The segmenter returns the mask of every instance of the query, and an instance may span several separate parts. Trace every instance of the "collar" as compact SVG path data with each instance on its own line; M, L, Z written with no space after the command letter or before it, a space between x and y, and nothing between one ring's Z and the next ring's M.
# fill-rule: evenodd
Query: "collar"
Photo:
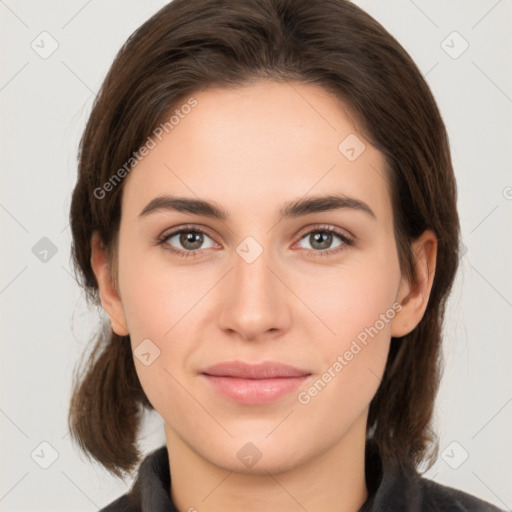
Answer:
M421 477L413 466L404 469L392 463L383 466L375 440L367 439L365 451L365 475L368 492L368 498L357 512L432 512L436 511L463 512L505 512L490 504L468 494ZM179 512L172 501L170 494L170 473L167 447L165 445L149 453L140 465L137 477L128 493L122 496L99 512Z

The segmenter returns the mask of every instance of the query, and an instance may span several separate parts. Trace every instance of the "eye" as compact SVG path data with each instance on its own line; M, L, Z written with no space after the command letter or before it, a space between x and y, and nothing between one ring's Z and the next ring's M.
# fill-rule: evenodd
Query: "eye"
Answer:
M212 239L208 236L206 232L199 228L195 227L188 227L186 226L167 234L164 234L158 241L165 249L174 254L186 257L196 257L199 249L207 249L213 247L214 244ZM213 243L205 247L203 246L205 239L205 237Z
M353 239L344 233L338 230L329 226L318 226L314 229L309 231L304 235L301 238L299 242L305 241L309 243L308 252L308 256L329 255L335 254L343 250L348 246L353 245ZM341 240L333 249L332 244L335 239Z

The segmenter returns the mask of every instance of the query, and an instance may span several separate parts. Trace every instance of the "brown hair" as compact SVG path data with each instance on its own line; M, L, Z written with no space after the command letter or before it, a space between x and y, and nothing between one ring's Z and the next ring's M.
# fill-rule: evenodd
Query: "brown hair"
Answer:
M116 57L96 99L80 143L78 177L71 204L72 254L77 277L93 304L100 305L97 282L90 264L92 232L97 230L111 257L114 284L116 280L115 260L121 212L122 179L99 197L98 190L125 164L178 103L194 92L214 86L237 87L262 78L318 85L341 100L357 120L360 133L385 156L391 187L394 229L402 274L415 282L411 243L427 229L432 229L438 238L436 272L426 311L418 326L405 337L393 338L382 382L370 405L367 432L377 442L383 461L418 465L428 457L430 468L438 454L437 439L431 428L434 401L440 379L442 362L440 348L445 304L457 270L459 249L459 222L456 207L456 186L445 127L430 89L404 48L375 20L348 0L174 0L155 14L130 36ZM73 441L115 475L133 471L141 459L137 438L144 408L153 409L138 381L128 336L122 338L109 330L101 331L80 375L75 376L68 420Z

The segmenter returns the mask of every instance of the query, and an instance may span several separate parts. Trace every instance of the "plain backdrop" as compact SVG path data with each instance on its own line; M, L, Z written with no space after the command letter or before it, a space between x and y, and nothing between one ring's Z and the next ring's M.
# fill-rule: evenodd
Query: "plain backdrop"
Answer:
M88 461L70 441L66 420L73 369L100 319L99 311L90 311L70 269L70 233L68 218L71 193L75 182L77 146L95 95L115 55L128 36L166 2L159 0L46 0L0 0L0 43L2 63L0 69L1 140L0 226L1 254L0 295L1 317L0 428L0 511L96 511L125 492L131 483L115 479L98 465ZM446 318L444 349L446 368L437 401L435 423L440 439L440 458L424 476L463 490L508 510L512 508L512 342L512 186L511 163L512 105L512 59L512 0L387 0L360 1L355 2L381 22L409 52L426 78L438 102L448 130L458 185L458 203L465 250ZM164 443L161 419L153 414L144 426L142 443L146 453Z

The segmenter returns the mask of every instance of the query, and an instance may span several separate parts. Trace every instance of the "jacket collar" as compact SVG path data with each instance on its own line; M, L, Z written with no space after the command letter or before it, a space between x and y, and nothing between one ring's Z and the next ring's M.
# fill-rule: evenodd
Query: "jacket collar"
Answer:
M416 512L421 510L420 497L418 491L418 484L419 476L413 468L405 474L398 466L391 464L383 468L377 445L373 440L369 439L366 443L365 458L365 472L368 497L358 512L373 512L385 510ZM119 498L118 503L122 502L128 512L135 510L143 512L179 512L173 503L170 494L170 471L167 447L165 445L148 454L140 466L137 477L129 494ZM110 512L108 507L102 512Z
M474 496L421 477L412 465L403 467L393 462L388 462L383 466L377 444L371 439L366 441L365 456L365 477L369 496L358 512L429 512L443 510L454 512L504 512L504 511ZM167 447L164 445L147 455L140 465L137 477L130 491L99 512L179 512L172 501L170 493L170 473Z

